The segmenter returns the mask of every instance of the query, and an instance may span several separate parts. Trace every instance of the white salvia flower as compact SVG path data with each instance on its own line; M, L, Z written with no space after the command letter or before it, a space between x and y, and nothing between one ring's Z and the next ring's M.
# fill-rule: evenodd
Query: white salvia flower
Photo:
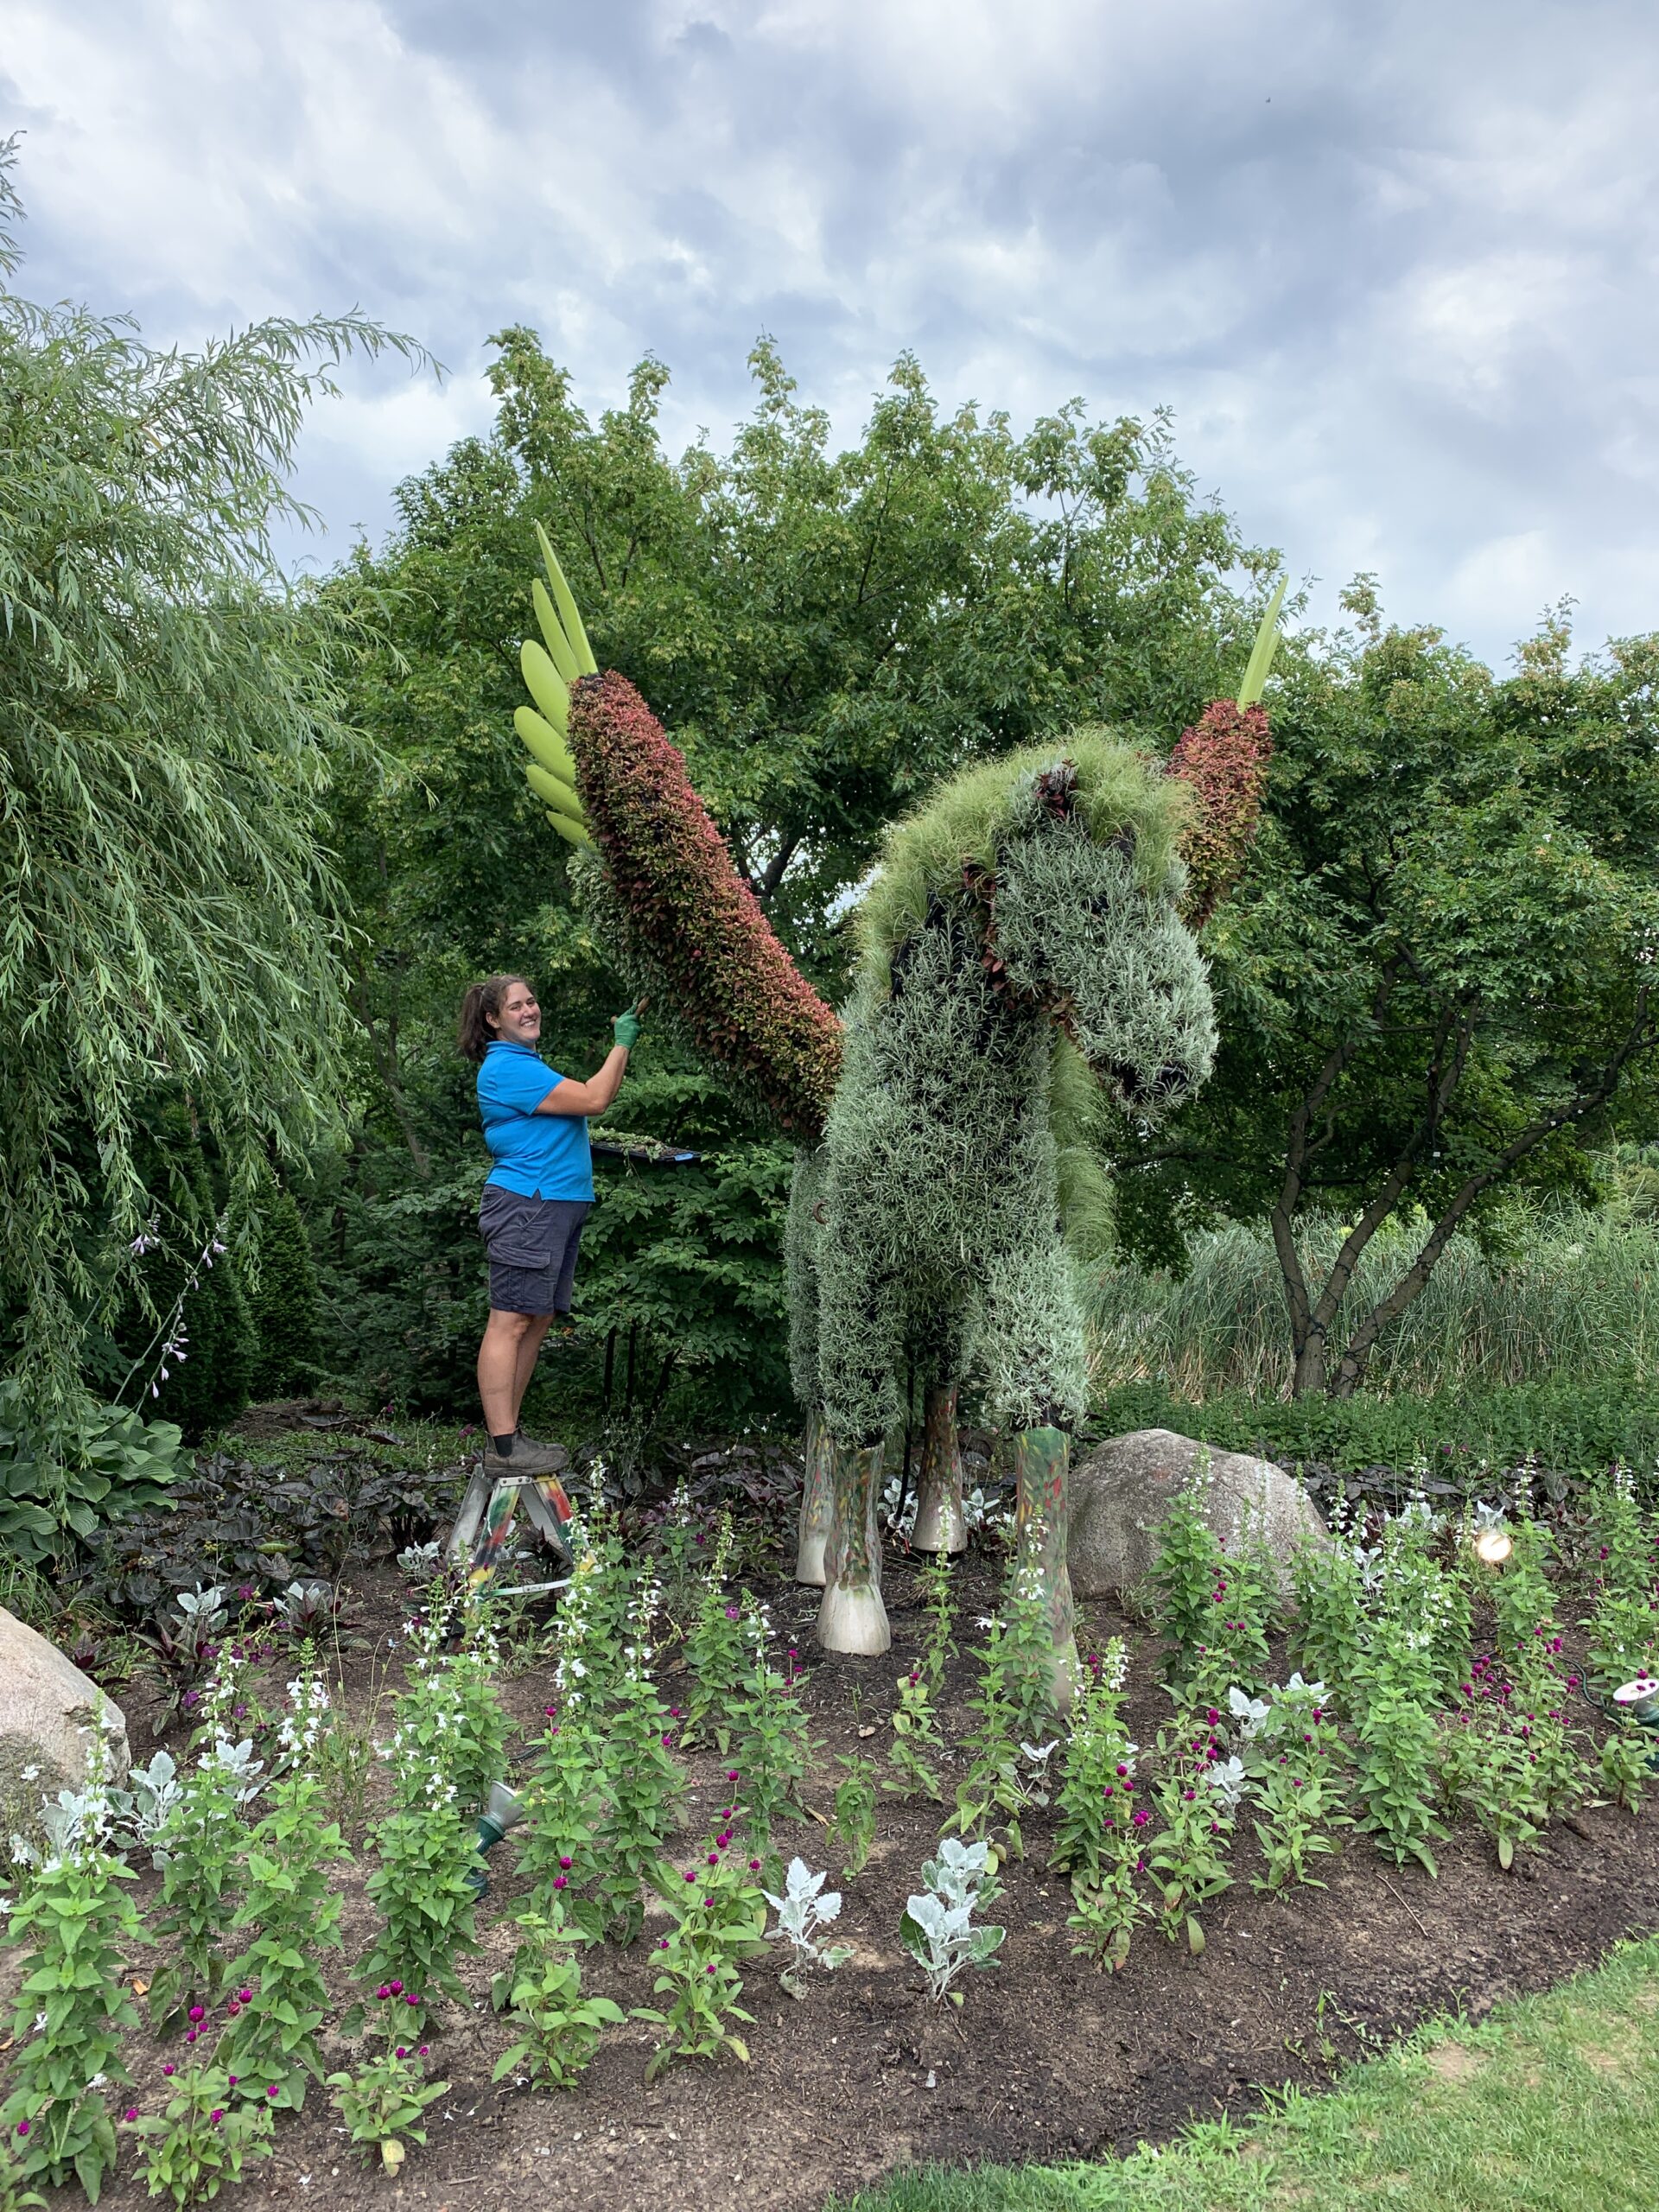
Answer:
M1127 1678L1128 1662L1127 1649L1122 1637L1112 1637L1101 1656L1101 1681L1105 1687L1115 1692L1122 1689Z

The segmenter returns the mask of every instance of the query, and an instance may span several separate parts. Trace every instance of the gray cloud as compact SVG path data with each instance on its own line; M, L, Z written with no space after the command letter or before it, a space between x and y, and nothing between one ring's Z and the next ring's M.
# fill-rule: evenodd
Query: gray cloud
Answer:
M850 435L894 354L913 346L943 399L1007 406L1020 421L1077 392L1103 414L1174 406L1181 454L1258 541L1280 544L1325 616L1353 569L1376 569L1393 612L1438 620L1499 662L1548 601L1575 594L1584 639L1659 625L1655 270L1659 46L1646 0L1384 1L1363 11L1299 1L1112 0L625 0L605 6L448 5L445 0L13 0L0 65L0 121L24 127L29 290L135 309L152 341L189 340L257 315L352 304L416 333L454 372L443 388L384 366L356 375L308 433L300 486L332 525L320 557L389 521L391 483L488 419L484 339L509 320L537 324L590 405L607 404L647 347L672 366L672 433L723 432L747 403L743 358L758 330L773 332L803 386Z

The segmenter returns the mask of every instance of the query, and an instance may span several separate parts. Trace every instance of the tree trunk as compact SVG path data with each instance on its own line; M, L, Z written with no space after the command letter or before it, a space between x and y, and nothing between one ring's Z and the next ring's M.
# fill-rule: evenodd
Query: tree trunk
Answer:
M890 1648L891 1634L880 1587L881 1553L877 1516L878 1493L885 1457L884 1442L861 1446L833 1440L830 1446L833 1466L834 1513L825 1558L826 1583L817 1624L817 1639L824 1649L874 1656Z
M1326 1341L1322 1329L1306 1339L1296 1350L1291 1387L1293 1399L1311 1395L1324 1389L1326 1384Z
M1076 1681L1075 1608L1068 1567L1070 1506L1068 1491L1069 1436L1058 1427L1040 1427L1020 1432L1015 1439L1015 1463L1018 1488L1015 1527L1017 1553L1021 1566L1034 1567L1040 1575L1053 1647L1052 1688L1056 1709L1064 1714L1072 1706Z
M809 1413L804 1441L804 1465L803 1493L798 1528L798 1553L795 1571L796 1582L822 1588L826 1583L825 1550L833 1514L833 1467L830 1443L819 1412Z
M915 1550L957 1554L968 1549L968 1530L962 1502L963 1472L957 1425L958 1389L955 1384L926 1384L925 1390L925 1426L917 1516L912 1541Z

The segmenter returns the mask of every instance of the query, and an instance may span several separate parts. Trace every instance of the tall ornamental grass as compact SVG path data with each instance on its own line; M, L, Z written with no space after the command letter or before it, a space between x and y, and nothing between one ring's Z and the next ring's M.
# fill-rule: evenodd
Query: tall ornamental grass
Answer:
M1510 1243L1508 1257L1489 1260L1471 1236L1454 1236L1419 1299L1380 1341L1367 1371L1367 1392L1387 1396L1617 1376L1643 1389L1659 1378L1659 1228L1625 1213L1574 1211L1538 1215ZM1236 1391L1264 1400L1287 1395L1293 1366L1282 1276L1267 1230L1230 1226L1194 1236L1185 1278L1124 1265L1092 1270L1086 1283L1094 1396L1134 1383L1157 1382L1179 1398L1199 1402ZM1397 1279L1421 1241L1409 1228L1389 1224L1364 1252L1332 1340L1338 1346ZM1329 1217L1304 1224L1300 1243L1315 1275L1328 1270L1345 1228Z

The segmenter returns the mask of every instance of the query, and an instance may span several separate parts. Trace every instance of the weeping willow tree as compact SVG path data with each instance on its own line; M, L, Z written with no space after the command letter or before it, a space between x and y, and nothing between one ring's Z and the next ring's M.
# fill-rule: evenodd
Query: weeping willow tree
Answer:
M273 527L307 516L284 487L303 414L347 352L419 351L360 318L260 323L193 355L148 349L131 324L70 307L41 308L15 296L18 204L10 143L0 148L0 1319L6 1357L41 1414L73 1404L89 1327L133 1291L135 1245L193 1242L205 1232L189 1175L158 1173L146 1117L182 1103L194 1138L213 1152L222 1191L251 1190L270 1160L315 1140L334 1115L344 1029L340 915L320 830L331 760L346 742L335 683L352 639L346 615L285 583L273 554Z

